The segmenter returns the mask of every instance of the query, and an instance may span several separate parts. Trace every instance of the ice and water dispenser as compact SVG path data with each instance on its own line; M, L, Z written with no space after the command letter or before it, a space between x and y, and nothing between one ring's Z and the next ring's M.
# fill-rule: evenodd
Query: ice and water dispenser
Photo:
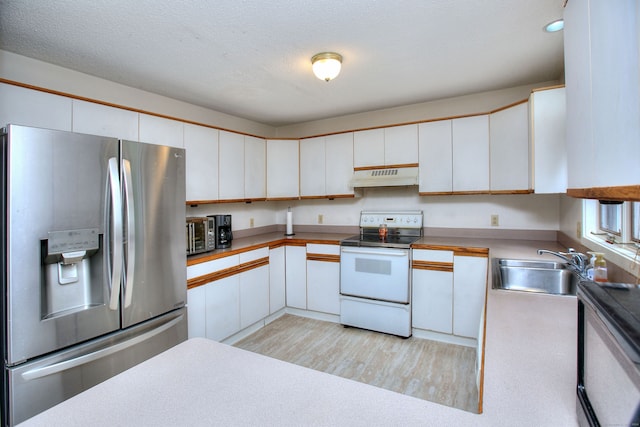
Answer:
M42 306L44 319L73 312L103 303L101 267L102 263L99 255L102 239L98 229L80 229L77 230L52 231L48 233L48 239L42 241L43 297Z

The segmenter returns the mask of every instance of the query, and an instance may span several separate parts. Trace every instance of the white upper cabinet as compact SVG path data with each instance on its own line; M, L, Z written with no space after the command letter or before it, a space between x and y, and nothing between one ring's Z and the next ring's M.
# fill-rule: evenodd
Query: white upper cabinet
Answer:
M326 153L325 136L300 140L300 195L304 197L323 196L326 194L326 176L325 157Z
M414 124L410 125L396 126L384 129L385 165L393 165L414 164L418 162L418 125Z
M637 0L585 0L568 2L564 12L565 67L567 115L568 188L575 189L637 185L640 181L640 170L638 163L640 152L640 106L638 101L640 66L639 56L640 46L640 5Z
M490 114L490 191L497 192L530 191L531 185L530 150L528 124L529 120L528 103L522 103Z
M348 185L353 173L353 132L340 134L306 139L300 141L300 196L305 197L324 197L354 195L353 188Z
M489 177L489 120L487 115L481 115L452 120L453 185L453 192L486 192L490 190Z
M360 131L354 132L353 136L354 156L354 168L414 164L418 162L418 125L413 124L411 125L406 125Z
M453 165L452 142L452 120L442 120L419 124L419 192L424 193L451 193L453 190Z
M353 138L354 150L354 168L377 166L381 166L385 164L384 129L373 129L354 132Z
M245 156L244 152L245 148L243 135L226 131L219 131L219 161L218 165L219 179L219 196L220 200L243 200L245 187Z
M248 136L244 136L245 154L245 163L244 174L245 188L244 195L245 199L266 199L266 142L264 139Z
M299 140L267 140L267 198L274 199L295 199L299 197Z
M139 113L139 142L150 143L160 145L164 145L179 148L184 148L183 133L184 122L183 122L145 114Z
M566 114L565 87L534 91L529 98L530 118L530 136L533 146L534 158L534 185L535 193L565 193L567 188L567 157L565 133L565 118Z
M354 189L348 185L353 175L353 132L327 136L325 140L325 169L326 195L354 195Z
M78 100L73 100L73 132L112 137L132 141L138 141L138 130L139 114L135 112L131 111L95 103Z
M57 130L72 131L72 100L65 97L12 85L0 83L0 128L10 124L38 127Z
M191 124L184 124L184 143L186 151L186 197L187 201L214 201L219 198L218 191L218 130Z

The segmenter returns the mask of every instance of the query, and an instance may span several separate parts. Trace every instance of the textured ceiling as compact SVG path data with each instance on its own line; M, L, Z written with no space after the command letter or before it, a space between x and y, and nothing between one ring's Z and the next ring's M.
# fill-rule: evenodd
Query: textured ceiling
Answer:
M541 30L544 24L561 17L563 0L418 0L402 1L380 0L226 0L222 1L200 0L0 0L0 49L37 59L134 87L266 124L277 126L558 79L563 75L563 33L548 34ZM311 70L310 56L323 51L336 51L344 56L340 77L328 83L315 78Z

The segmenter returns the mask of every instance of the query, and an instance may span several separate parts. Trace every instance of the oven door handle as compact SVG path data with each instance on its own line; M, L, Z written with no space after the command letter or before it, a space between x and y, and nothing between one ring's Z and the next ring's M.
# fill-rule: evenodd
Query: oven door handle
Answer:
M367 255L390 256L403 257L407 256L408 252L407 250L397 250L373 249L369 250L363 249L358 249L342 248L342 253L359 254Z

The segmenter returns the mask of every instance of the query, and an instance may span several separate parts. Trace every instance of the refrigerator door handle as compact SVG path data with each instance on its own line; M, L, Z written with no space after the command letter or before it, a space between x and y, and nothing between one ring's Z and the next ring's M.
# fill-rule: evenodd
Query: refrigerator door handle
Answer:
M123 159L124 197L126 206L127 228L127 239L126 264L124 294L124 308L131 306L133 292L135 265L135 241L136 235L135 222L134 195L131 194L132 190L132 182L131 165L129 160Z
M119 343L88 354L60 362L26 371L21 375L25 381L33 380L55 374L95 361L134 346L155 336L160 334L173 327L180 322L183 321L184 315L180 315L160 326L128 340Z
M118 310L118 302L120 294L121 281L123 268L123 254L122 256L123 245L122 201L118 166L118 160L115 156L109 159L108 165L111 200L112 209L111 215L112 227L111 231L113 244L112 253L112 258L109 309L113 310Z

